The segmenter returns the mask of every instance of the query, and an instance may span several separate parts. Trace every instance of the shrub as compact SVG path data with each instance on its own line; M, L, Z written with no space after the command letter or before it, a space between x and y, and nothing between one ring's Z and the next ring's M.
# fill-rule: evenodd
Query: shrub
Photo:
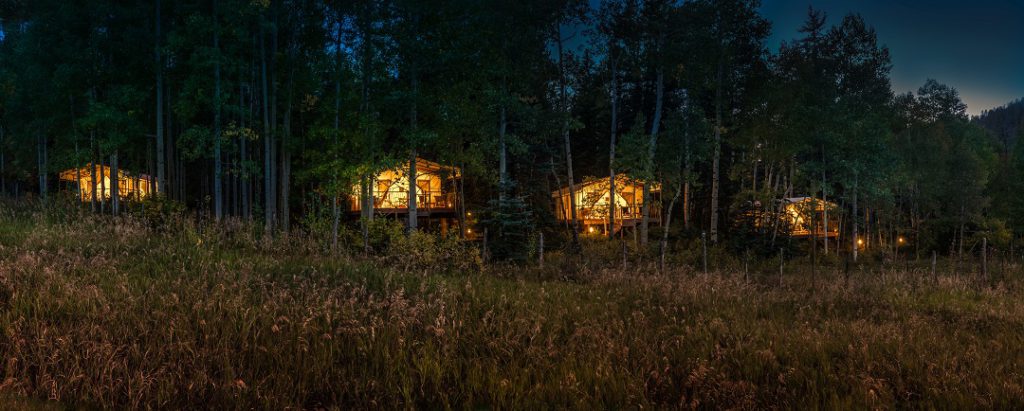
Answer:
M157 231L165 231L174 227L176 223L180 223L185 217L187 210L185 206L181 203L171 199L162 193L147 197L141 202L142 214L149 227Z
M414 231L406 235L402 234L392 237L386 255L397 260L399 266L407 270L454 271L466 271L473 270L477 271L482 269L482 260L478 250L454 236L444 236L418 231Z

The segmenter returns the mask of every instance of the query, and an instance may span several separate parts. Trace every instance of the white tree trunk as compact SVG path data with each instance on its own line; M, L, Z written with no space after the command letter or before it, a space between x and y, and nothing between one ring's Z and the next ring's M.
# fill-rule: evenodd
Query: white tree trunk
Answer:
M618 121L617 117L618 113L618 91L617 62L615 56L610 56L611 70L610 100L611 118L610 134L609 157L609 179L610 183L609 194L609 227L606 234L610 240L614 237L617 207L616 194L616 176L615 163L617 140ZM609 45L609 54L613 48Z
M653 176L658 134L662 115L664 88L664 75L663 71L660 67L657 72L656 97L655 110L651 127L649 144L648 149L647 173L649 178ZM640 242L642 246L647 246L650 215L650 204L651 200L650 192L651 180L644 183L642 194L643 198L641 230L640 231Z
M162 58L160 49L160 45L162 37L161 24L161 0L155 0L155 47L154 45L156 80L156 184L154 193L158 193L164 190L166 180L165 169L165 156L164 117L163 74Z
M721 61L719 63L716 78L715 103L715 119L712 164L711 205L710 235L712 243L718 243L718 234L720 177L721 130L722 128L722 117L721 113L722 99L721 93L723 69Z
M219 25L218 20L217 0L213 0L213 35L214 51L216 55L214 58L214 73L215 83L213 99L214 111L214 133L213 137L214 143L214 215L216 221L220 221L223 216L223 192L221 146L221 103L220 99L221 89L220 80L221 82L219 43Z

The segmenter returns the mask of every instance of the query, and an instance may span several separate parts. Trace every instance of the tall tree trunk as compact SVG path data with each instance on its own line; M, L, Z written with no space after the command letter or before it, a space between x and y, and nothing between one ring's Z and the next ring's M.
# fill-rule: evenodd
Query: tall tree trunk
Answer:
M458 182L458 193L459 217L460 239L465 240L468 227L466 225L465 187L464 184L465 177L464 176L465 164L460 162L460 172Z
M120 175L118 154L118 150L116 148L111 156L111 163L110 170L111 176L110 178L111 204L112 215L116 216L120 214Z
M617 61L614 55L609 56L611 66L610 97L611 122L610 129L609 162L609 180L610 184L609 193L609 227L606 234L610 240L614 238L616 219L617 206L615 158L616 158L618 121L618 90ZM613 53L612 46L609 46L609 53Z
M291 157L289 144L292 137L291 134L291 116L293 101L295 64L290 64L287 89L286 110L284 117L282 140L280 145L281 155L280 196L280 212L281 228L283 232L287 234L290 230L290 188L291 166ZM294 44L290 49L291 60L294 60Z
M668 207L666 214L663 233L660 245L660 265L662 270L664 270L666 266L666 257L670 227L674 206L679 199L682 191L682 180L677 185L674 195Z
M333 125L332 146L332 150L334 163L331 168L332 172L332 233L331 248L332 252L336 252L338 244L341 211L340 210L340 189L338 179L338 170L337 170L339 159L338 155L339 149L341 96L342 59L341 48L342 46L340 29L342 25L340 15L337 19L338 31L335 40L335 62L336 66L335 81L334 121Z
M717 67L715 93L715 119L712 164L711 205L710 215L711 213L710 232L711 242L717 244L718 240L719 203L720 181L721 132L722 128L722 90L723 62L720 60Z
M81 158L79 148L79 138L76 120L74 99L73 96L69 96L69 112L71 116L71 120L73 133L74 149L74 158L73 163L75 167L75 172L76 190L77 198L80 202L85 200L83 193L81 169L82 169ZM3 134L2 126L0 126L0 144L2 144L2 132Z
M213 100L214 110L214 133L213 137L214 143L214 212L215 220L219 222L223 216L223 196L221 138L221 77L220 64L218 3L217 0L213 0L213 36L214 50L216 54L214 58L214 73L215 83Z
M815 199L812 203L810 217L811 258L812 262L811 273L812 287L816 284L818 259L817 250L818 247L817 242L818 238L817 223L817 202Z
M274 164L272 161L272 147L274 144L271 129L269 109L268 70L268 63L266 54L265 35L261 29L260 38L260 47L262 95L261 108L262 108L264 140L264 207L265 231L269 234L273 232L275 212L274 208L276 197L273 189L274 185Z
M559 74L560 104L560 110L563 117L562 128L562 132L566 158L566 163L570 203L570 210L572 241L572 246L574 251L579 251L579 240L578 236L580 228L577 216L577 209L576 190L574 178L569 125L570 118L570 111L568 106L566 70L564 60L563 40L560 32L561 27L556 24L557 45Z
M363 120L369 117L369 93L371 77L369 68L372 61L372 40L369 25L362 25L361 30L364 35L362 51L362 72L360 113ZM363 203L361 209L362 216L361 223L364 251L368 254L370 250L369 237L369 224L373 221L375 201L373 185L375 176L371 174L361 175L362 194L361 199ZM375 162L376 158L370 139L372 137L368 128L363 125L364 139L370 151L365 153L372 166ZM362 22L368 20L364 18Z
M412 131L413 142L410 151L409 163L408 206L408 233L412 233L417 227L418 212L417 209L417 150L416 146L418 137L416 137L417 129L417 111L418 89L417 74L415 68L413 68L412 79L412 101L410 113L410 127Z
M155 31L156 31L154 48L156 79L156 188L153 192L158 193L165 190L166 177L165 172L165 154L164 119L163 74L162 57L160 47L162 38L161 23L161 0L155 0Z
M664 87L664 78L663 69L659 67L657 71L656 96L655 110L651 127L647 161L645 165L647 169L647 177L652 178L654 174L654 165L656 152L657 140L661 120L663 103ZM642 194L644 201L642 208L642 218L640 234L640 242L642 246L646 246L648 242L648 235L650 215L650 191L651 180L644 183Z
M90 152L91 156L90 169L91 200L90 198L91 211L95 214L98 210L97 205L97 167L99 167L95 141L95 131L90 129Z
M241 207L239 214L247 220L251 220L250 198L249 194L250 180L247 167L248 155L248 150L247 143L249 138L245 135L239 135L239 161L238 172ZM244 88L241 82L239 82L239 106L240 110L246 106L244 102ZM247 123L247 114L251 112L249 109L239 115L241 129L246 129Z
M360 184L361 194L360 199L362 203L360 208L361 212L361 226L364 252L368 253L370 251L369 238L369 225L373 217L374 193L371 176L367 174L360 177Z
M503 101L500 109L499 130L499 208L505 204L506 193L508 189L507 162L506 137L507 118L506 107Z
M37 149L39 192L41 199L46 199L48 193L47 164L47 143L45 135L41 131L36 131L37 137Z
M6 196L7 191L6 176L5 151L5 131L2 124L0 124L0 196Z
M164 146L165 160L165 188L159 189L173 199L180 199L177 188L177 172L174 147L173 111L171 108L171 92L170 87L165 85L167 89L165 95L165 100L164 105L167 109L165 110L165 142Z
M858 244L860 239L858 237L858 222L857 211L858 191L857 193L858 185L858 178L855 172L855 177L853 186L852 205L851 223L852 227L852 252L853 262L857 262L858 252Z
M829 250L829 227L827 194L828 188L826 180L825 163L825 155L824 146L822 146L822 169L821 173L823 217L824 243L823 244L823 254L828 256Z
M560 216L563 221L565 221L566 229L571 229L568 210L566 210L566 205L563 200L564 196L563 186L559 175L556 170L554 163L553 156L549 158L550 170L555 179L558 193L558 202L556 205L556 209L561 208Z
M684 128L684 163L683 186L683 214L684 228L688 231L691 227L690 212L691 214L690 205L691 201L690 196L690 183L692 170L690 144L690 135L687 128Z
M278 99L277 56L279 36L279 28L278 21L279 17L278 8L283 3L279 2L271 2L269 9L272 15L271 28L271 43L268 73L270 86L269 91L269 106L270 124L272 143L270 149L271 179L271 201L274 211L273 217L275 229L280 229L280 210L278 204L278 184L280 175L278 127Z
M965 213L965 203L964 196L961 196L961 208L959 218L959 229L960 233L959 237L958 254L958 259L962 260L963 256L963 252L965 233L965 226L966 222Z

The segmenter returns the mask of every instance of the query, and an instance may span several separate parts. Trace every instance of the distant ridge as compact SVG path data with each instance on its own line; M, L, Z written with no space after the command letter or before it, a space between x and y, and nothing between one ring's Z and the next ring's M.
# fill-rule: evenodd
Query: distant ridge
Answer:
M1002 146L1003 153L1009 153L1016 143L1020 135L1021 128L1024 128L1024 98L1021 98L999 107L983 111L980 116L973 117L973 121L988 130L993 137Z

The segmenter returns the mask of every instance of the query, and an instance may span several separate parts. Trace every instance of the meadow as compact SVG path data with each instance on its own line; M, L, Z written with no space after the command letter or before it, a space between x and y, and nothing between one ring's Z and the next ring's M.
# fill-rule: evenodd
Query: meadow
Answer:
M47 210L6 203L0 207L0 398L6 408L391 409L395 408L604 409L637 408L1021 408L1024 404L1024 290L1017 264L1004 263L990 282L981 283L972 272L952 272L944 262L935 278L925 264L856 268L848 278L840 269L822 268L812 283L805 266L790 261L783 282L772 269L717 268L705 273L676 262L659 271L652 263L608 261L550 253L544 268L481 264L475 249L440 239L397 245L375 255L325 250L322 243L300 236L264 241L254 227L237 222L214 226L185 219L156 225L144 217L105 217L72 210Z

